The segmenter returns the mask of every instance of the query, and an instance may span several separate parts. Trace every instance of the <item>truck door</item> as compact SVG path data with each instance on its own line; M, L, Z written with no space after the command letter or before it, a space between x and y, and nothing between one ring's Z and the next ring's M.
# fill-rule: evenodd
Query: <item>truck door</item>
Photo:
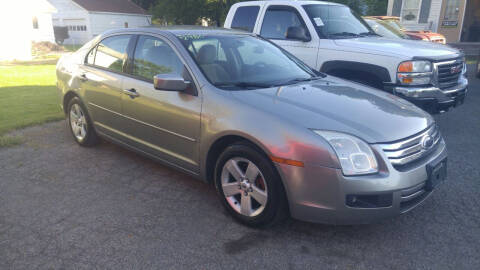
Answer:
M316 68L317 62L318 46L319 44L318 37L315 32L310 32L299 11L295 7L282 5L271 5L266 8L261 24L257 30L261 36L270 40L291 53L306 63L312 68ZM287 37L287 32L290 27L303 28L309 40L300 40L292 39Z

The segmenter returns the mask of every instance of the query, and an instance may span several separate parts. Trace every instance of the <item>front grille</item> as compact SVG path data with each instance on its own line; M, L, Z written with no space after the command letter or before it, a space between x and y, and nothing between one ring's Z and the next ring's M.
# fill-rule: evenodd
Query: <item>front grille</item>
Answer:
M426 156L432 152L438 145L441 139L441 135L436 124L435 124L423 131L417 134L402 140L386 144L380 144L380 148L381 147L391 163L396 168L404 166L422 158ZM427 141L429 136L432 141L430 146Z
M436 79L439 89L445 89L457 85L462 72L463 66L463 60L453 60L451 61L443 62L439 63L435 63L436 69Z

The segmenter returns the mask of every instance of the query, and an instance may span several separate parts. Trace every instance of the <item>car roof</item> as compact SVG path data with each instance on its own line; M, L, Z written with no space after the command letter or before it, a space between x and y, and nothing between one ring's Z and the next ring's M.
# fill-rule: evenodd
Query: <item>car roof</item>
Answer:
M187 35L254 35L252 33L235 29L231 29L216 27L189 26L182 25L180 26L153 26L134 28L130 28L116 29L107 31L102 35L108 35L112 34L138 32L150 33L165 34L172 34L176 36Z

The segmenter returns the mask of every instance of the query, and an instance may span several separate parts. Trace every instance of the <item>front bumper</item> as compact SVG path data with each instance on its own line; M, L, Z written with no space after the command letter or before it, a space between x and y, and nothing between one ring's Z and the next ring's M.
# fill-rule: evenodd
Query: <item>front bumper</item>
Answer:
M280 173L286 190L292 217L301 220L329 224L359 224L370 223L397 216L414 208L424 201L432 192L425 188L427 177L427 165L446 159L447 155L445 143L443 139L433 153L406 169L398 170L392 166L379 147L373 146L379 165L380 172L373 175L350 177L344 176L340 169L310 165L303 168L280 164L276 164ZM354 207L348 206L348 197L352 194L366 196L380 196L386 195L392 199L387 206L380 203L378 207Z
M458 84L449 88L441 89L433 86L427 87L409 87L393 85L394 86L386 86L387 90L392 92L396 95L402 97L428 112L433 113L439 113L447 111L452 107L456 107L463 104L465 98L468 91L468 80L465 76L461 75Z

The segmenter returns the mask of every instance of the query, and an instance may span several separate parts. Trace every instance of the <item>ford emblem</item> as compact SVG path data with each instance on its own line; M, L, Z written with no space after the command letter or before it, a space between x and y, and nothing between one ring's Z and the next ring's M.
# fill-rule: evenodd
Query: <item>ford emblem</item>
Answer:
M421 145L423 149L427 150L433 147L434 141L434 139L429 135L427 135L423 137L421 141Z

